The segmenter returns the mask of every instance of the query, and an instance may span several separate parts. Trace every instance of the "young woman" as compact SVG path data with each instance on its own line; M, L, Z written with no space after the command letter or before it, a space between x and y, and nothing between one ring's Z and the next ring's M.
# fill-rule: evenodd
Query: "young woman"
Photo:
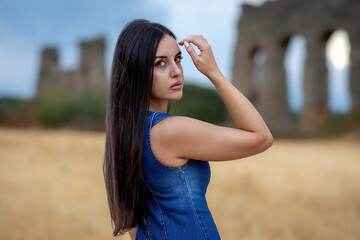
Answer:
M123 234L128 231L133 239L220 239L220 237L206 201L205 194L210 178L210 169L208 161L223 161L239 159L262 152L272 145L272 136L262 118L252 105L221 73L214 58L211 47L202 35L190 35L177 43L174 34L164 26L144 20L134 20L125 27L118 38L113 58L110 87L107 106L105 157L103 167L110 213L114 227L114 236ZM175 101L181 98L184 79L181 63L182 55L178 45L185 47L197 69L209 79L216 88L227 108L235 124L236 128L218 126L194 119L180 116L172 116L167 113L169 101ZM200 50L200 54L195 53L192 44Z

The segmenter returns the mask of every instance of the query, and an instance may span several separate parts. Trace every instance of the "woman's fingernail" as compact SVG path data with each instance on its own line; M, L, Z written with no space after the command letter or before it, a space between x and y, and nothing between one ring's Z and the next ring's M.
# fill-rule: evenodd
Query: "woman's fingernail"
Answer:
M190 45L189 44L187 41L184 41L184 45L186 48Z

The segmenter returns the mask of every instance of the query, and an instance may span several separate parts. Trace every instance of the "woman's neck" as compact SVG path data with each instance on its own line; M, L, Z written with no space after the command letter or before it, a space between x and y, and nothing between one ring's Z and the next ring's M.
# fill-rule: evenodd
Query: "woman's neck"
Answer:
M168 101L152 101L150 100L149 110L152 111L159 111L164 112L166 113L167 111Z

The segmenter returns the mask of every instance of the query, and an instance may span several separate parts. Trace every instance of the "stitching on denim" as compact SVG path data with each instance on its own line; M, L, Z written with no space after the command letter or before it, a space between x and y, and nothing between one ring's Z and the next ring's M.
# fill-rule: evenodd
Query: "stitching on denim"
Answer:
M146 240L150 237L150 233L151 233L150 229L147 223L147 217L145 217L144 220L145 225L147 230L146 235L146 236L145 240Z
M166 227L163 214L162 213L161 207L160 206L156 197L153 193L154 192L150 191L153 197L154 198L158 208L160 214L162 227L163 227L163 232L166 240L167 238L168 240L167 234Z
M166 227L162 211L157 199L152 190L145 182L146 187L150 190L149 191L155 200L156 204L160 214L162 227L163 227L163 232L166 240L167 238L168 240L167 235Z
M165 168L177 171L179 171L186 168L189 162L188 160L184 165L183 165L179 167L171 167L164 164L160 161L157 158L154 153L152 149L150 140L151 134L151 130L153 126L153 124L154 116L159 112L154 112L152 115L150 123L150 127L148 133L148 145L153 158L159 165Z
M192 192L191 192L186 176L185 178L185 174L184 171L181 171L182 175L183 178L189 193L188 195L190 199L193 210L195 214L203 232L205 239L208 239L206 232L206 231L203 226L200 219L197 211L195 207L194 202L191 196L192 196Z

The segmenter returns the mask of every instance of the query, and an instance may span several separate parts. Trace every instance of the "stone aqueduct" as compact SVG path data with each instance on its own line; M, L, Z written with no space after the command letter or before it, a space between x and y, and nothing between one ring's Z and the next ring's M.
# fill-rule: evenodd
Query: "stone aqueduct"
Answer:
M304 67L305 71L303 84L304 88L304 105L300 117L300 128L304 130L313 130L324 124L328 119L327 96L327 74L325 50L327 41L333 32L339 29L345 29L349 36L351 47L350 91L353 111L360 112L360 1L356 0L281 0L274 2L269 2L257 7L243 4L242 15L238 22L238 35L233 66L233 83L239 89L255 104L268 124L274 131L283 132L291 128L291 116L287 101L286 75L283 63L289 41L294 35L299 34L305 38L307 55ZM261 85L254 84L254 55L259 49L267 54L264 66L264 79Z

